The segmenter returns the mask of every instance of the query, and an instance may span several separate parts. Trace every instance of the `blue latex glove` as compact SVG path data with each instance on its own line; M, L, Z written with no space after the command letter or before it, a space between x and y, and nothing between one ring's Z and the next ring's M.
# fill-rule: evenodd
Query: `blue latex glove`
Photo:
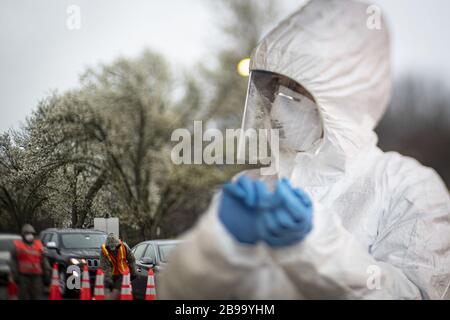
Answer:
M287 180L283 179L278 183L272 198L272 203L273 209L262 212L260 217L261 221L259 225L259 233L262 240L273 247L280 247L289 246L301 242L312 229L312 218L313 210L311 201L307 194L300 190L292 188Z
M219 219L230 233L240 242L246 244L256 244L260 239L258 232L260 228L258 225L260 222L261 212L266 212L271 204L272 196L268 191L266 185L260 181L253 181L245 176L241 176L236 183L228 183L224 186L219 207Z

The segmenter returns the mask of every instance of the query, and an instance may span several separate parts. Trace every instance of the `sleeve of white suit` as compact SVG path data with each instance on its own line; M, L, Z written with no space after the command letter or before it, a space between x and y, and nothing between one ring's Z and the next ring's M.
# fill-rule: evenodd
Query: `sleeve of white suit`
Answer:
M383 215L380 221L377 239L367 251L342 225L340 220L330 208L315 206L314 230L304 242L293 247L272 251L271 255L282 267L288 277L306 298L355 299L441 299L448 295L450 280L450 233L449 198L447 190L434 171L422 167L412 162L402 168L396 168L398 175L387 182L386 190L394 190L394 194L387 195L386 206L382 205Z
M158 294L161 299L226 299L237 298L244 287L249 274L260 266L263 262L264 257L268 253L260 246L248 246L242 245L235 241L225 229L217 217L217 210L221 194L217 194L213 200L206 214L202 217L197 226L182 238L183 241L171 256L171 260L161 275L161 279L158 285Z

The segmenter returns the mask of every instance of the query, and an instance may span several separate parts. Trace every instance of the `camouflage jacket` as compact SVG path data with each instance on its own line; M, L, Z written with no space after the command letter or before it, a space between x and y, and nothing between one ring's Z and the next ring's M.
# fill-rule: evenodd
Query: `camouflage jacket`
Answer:
M112 266L110 262L107 257L106 258L102 251L100 248L100 266L102 269L104 273L104 279L105 287L107 287L113 284L112 270ZM123 244L126 250L126 258L128 266L130 270L130 275L132 279L136 276L136 267L135 258L133 253L129 247L124 241Z

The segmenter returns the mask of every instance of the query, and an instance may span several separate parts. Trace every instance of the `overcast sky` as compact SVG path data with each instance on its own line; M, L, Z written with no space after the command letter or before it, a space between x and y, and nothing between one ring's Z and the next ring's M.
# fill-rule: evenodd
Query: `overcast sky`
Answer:
M173 65L188 67L200 61L211 59L211 48L221 40L215 27L216 23L207 0L60 0L1 0L0 14L0 132L19 125L36 105L39 99L45 97L53 88L62 91L77 85L79 75L86 67L101 62L109 62L119 56L135 56L147 46L165 55ZM449 20L450 0L379 0L374 2L380 4L384 14L390 23L393 41L393 62L395 75L408 71L428 72L447 81L450 70ZM67 27L67 8L71 5L77 5L81 10L81 29L71 30ZM304 0L276 0L285 16L300 6Z

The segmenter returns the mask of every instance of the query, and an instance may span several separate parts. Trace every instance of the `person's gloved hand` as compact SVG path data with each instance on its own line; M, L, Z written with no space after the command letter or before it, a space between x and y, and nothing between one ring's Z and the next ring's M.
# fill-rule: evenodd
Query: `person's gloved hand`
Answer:
M261 220L259 233L262 240L272 247L280 247L289 246L301 242L312 229L312 213L313 215L312 203L307 194L300 190L292 188L286 179L282 179L278 184L272 197L272 210L261 212Z
M228 183L224 186L221 197L221 201L219 207L219 219L230 233L240 242L246 244L256 244L260 239L258 232L260 220L260 214L268 209L270 202L270 195L265 184L260 181L253 181L245 176L241 176L236 183Z

